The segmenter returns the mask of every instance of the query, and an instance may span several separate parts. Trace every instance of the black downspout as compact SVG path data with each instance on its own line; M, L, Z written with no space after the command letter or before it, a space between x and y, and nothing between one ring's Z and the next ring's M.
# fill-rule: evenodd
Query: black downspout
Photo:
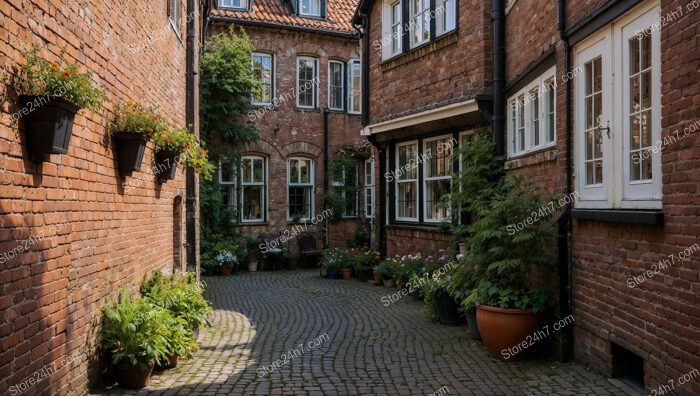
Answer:
M323 203L324 215L327 208L327 203L325 198L327 195L329 183L329 116L330 110L326 107L323 112L324 140L324 165L323 188L324 199ZM329 216L325 216L324 249L328 249L329 242L328 238L329 234Z
M386 243L386 230L385 225L386 215L385 217L386 210L385 206L386 188L385 178L383 177L386 172L386 150L382 144L378 144L374 135L368 136L368 141L375 147L378 153L378 159L380 167L379 172L379 177L375 177L375 186L379 184L379 192L378 199L375 200L375 211L374 215L378 230L378 249L377 249L382 257L386 257L387 252ZM380 177L382 177L382 182L379 182Z
M362 73L361 77L362 81L362 107L361 111L362 115L362 127L369 125L369 108L370 104L369 97L370 90L369 77L369 53L370 49L369 34L369 24L367 15L360 13L358 14L362 19L362 37L363 41L362 58Z
M196 74L195 65L195 57L197 53L196 32L196 23L197 19L189 16L198 13L196 0L187 0L187 16L186 65L186 123L190 129L190 133L195 133L195 123L196 95L195 78ZM198 250L196 232L197 234L196 211L196 188L195 184L196 180L193 170L188 168L186 174L186 257L187 267L195 272L199 278L199 269L197 265L197 252Z
M495 145L496 155L504 155L505 114L505 68L506 64L505 47L505 15L504 0L493 0L493 13L492 17L493 25L493 53L493 108L492 125L493 141Z
M571 202L566 206L566 212L562 221L559 225L559 284L560 318L568 317L572 312L572 229ZM570 197L573 191L572 182L572 136L571 113L571 96L572 92L571 79L566 82L565 116L566 172L566 194ZM571 71L570 42L565 32L566 26L565 0L558 0L558 28L561 39L564 43L564 58L566 75L569 76ZM573 358L573 326L566 326L560 334L561 346L560 361L567 361Z

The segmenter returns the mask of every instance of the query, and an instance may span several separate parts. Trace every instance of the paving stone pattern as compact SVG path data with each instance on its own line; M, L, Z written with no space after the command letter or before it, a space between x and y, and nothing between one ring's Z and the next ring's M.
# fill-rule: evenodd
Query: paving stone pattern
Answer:
M610 382L573 364L561 364L547 360L531 360L519 362L503 362L490 358L480 342L469 340L467 326L444 326L428 322L421 313L423 304L406 296L388 306L384 306L381 297L398 290L358 282L321 279L317 271L245 273L237 276L204 278L208 286L207 297L215 308L213 327L202 331L199 340L202 347L193 358L180 363L178 368L153 376L149 387L139 391L108 390L105 394L222 395L431 395L443 389L443 395L617 395L624 393ZM279 367L269 367L279 359L284 363ZM303 343L303 351L293 352Z

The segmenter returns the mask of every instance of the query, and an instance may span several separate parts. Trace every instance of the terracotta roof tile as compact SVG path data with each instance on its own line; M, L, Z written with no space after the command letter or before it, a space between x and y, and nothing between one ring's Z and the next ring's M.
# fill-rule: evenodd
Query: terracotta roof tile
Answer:
M236 20L270 22L299 27L303 27L336 32L349 33L354 33L355 31L350 23L359 0L328 0L327 9L327 19L322 19L306 18L293 14L291 8L281 0L250 0L252 3L252 11L243 11L227 9L212 9L212 16L230 18Z

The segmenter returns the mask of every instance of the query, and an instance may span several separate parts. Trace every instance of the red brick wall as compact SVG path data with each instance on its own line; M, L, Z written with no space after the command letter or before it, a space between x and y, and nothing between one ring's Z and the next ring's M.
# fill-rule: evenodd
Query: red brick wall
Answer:
M381 15L382 1L377 0L369 13L370 35L369 65L370 93L370 124L474 98L475 94L492 92L490 85L492 77L491 57L492 37L490 18L491 7L490 3L476 0L462 0L458 2L459 18L457 32L446 35L421 48L382 63L379 47L382 40Z
M107 93L106 119L83 109L76 118L68 155L51 155L49 162L39 163L29 161L22 124L12 120L11 115L19 109L13 91L7 92L13 100L3 103L0 113L0 254L14 252L16 257L0 263L0 313L2 320L0 327L0 393L6 393L44 367L55 372L27 390L27 394L86 394L89 380L97 379L100 367L96 362L96 334L101 318L100 309L110 294L124 284L134 290L155 267L170 271L179 250L174 249L175 230L184 230L184 224L174 225L174 219L183 219L184 174L181 170L175 180L159 186L151 168L153 153L151 144L147 149L141 171L123 180L117 175L114 146L104 144L106 122L113 117L112 111L117 104L130 99L142 105L159 105L162 114L179 124L185 124L185 15L179 39L169 24L165 2L149 3L130 1L117 7L93 0L79 2L59 1L8 0L0 3L0 66L8 71L24 61L19 54L35 44L41 48L40 55L51 61L56 61L64 49L67 61L77 61ZM69 356L73 362L61 365Z
M440 249L448 250L450 247L449 243L450 235L446 233L429 230L418 229L410 227L387 226L387 257L391 257L398 255L414 254L419 252L425 256L436 253Z
M256 51L275 54L275 95L279 103L275 109L267 110L263 107L257 108L257 112L251 114L251 119L255 122L260 138L258 142L245 145L240 151L244 153L257 153L266 157L269 168L268 193L268 222L262 225L242 225L239 230L254 237L262 233L279 233L293 226L287 222L287 159L291 156L304 156L315 160L315 214L323 213L324 131L323 108L327 106L328 64L330 59L345 61L360 58L358 40L341 38L326 35L296 32L291 30L253 27L244 28ZM318 57L319 97L320 109L304 110L296 108L296 63L298 55ZM329 154L331 158L338 147L349 145L367 145L366 140L360 136L360 116L332 110L329 114ZM330 228L329 242L331 247L344 247L357 228L356 220L344 220ZM217 24L210 27L209 34L217 34L228 29L227 24ZM288 244L293 255L297 250L296 240ZM307 231L321 233L320 227L309 226ZM358 162L362 182L363 162ZM360 193L360 210L363 206L363 197Z

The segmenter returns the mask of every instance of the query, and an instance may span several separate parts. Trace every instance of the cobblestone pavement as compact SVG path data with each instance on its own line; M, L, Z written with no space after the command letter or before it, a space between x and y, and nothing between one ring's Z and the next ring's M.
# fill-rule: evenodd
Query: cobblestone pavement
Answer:
M244 273L238 276L205 278L208 288L207 296L215 308L213 327L202 331L199 340L202 347L193 358L183 362L175 369L153 376L148 388L138 391L108 390L106 394L273 395L589 395L617 395L624 394L614 384L575 365L542 360L503 362L490 358L479 342L468 339L466 326L443 326L428 322L421 313L422 303L407 297L385 307L380 298L398 290L352 281L321 279L317 271ZM271 366L278 359L283 364Z

